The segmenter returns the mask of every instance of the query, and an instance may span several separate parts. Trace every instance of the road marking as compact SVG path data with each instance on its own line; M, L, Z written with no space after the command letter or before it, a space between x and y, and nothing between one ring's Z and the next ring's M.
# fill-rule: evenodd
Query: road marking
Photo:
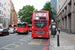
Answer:
M29 43L27 44L36 45L40 45L41 44L43 39L34 39Z
M12 48L11 50L13 50Z
M13 44L14 43L16 42L14 42L12 43L0 48L0 49L5 48Z
M11 49L9 48L3 48L6 49Z
M48 43L49 40L48 39L45 41L45 45L43 49L44 50L49 50L48 45L49 41Z
M26 41L24 39L20 39L19 41Z
M30 40L29 38L28 40Z
M23 44L22 42L21 44Z
M27 42L26 40L25 42Z
M20 45L15 46L18 47Z

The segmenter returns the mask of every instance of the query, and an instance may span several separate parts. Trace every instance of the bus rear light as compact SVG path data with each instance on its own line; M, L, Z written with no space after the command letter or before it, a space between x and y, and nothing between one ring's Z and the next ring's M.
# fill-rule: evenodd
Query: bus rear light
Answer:
M18 27L17 26L17 28L18 28Z
M33 27L32 26L32 28L33 28Z

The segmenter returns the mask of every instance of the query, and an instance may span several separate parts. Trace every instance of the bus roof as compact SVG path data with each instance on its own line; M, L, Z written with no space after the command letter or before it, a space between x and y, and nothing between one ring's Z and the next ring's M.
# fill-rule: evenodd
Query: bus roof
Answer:
M27 23L29 22L20 22L17 24L22 24Z
M46 11L42 10L44 11L32 11L35 12L48 12L50 11Z

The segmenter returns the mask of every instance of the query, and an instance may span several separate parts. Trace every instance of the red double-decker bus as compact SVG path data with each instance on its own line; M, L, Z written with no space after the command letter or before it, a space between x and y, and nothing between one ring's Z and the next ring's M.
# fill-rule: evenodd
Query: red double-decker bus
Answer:
M33 11L32 22L32 37L45 38L49 38L49 11Z
M17 26L17 31L15 31L19 34L20 33L29 33L28 28L28 23L26 22L20 22L22 23L17 23L16 28Z

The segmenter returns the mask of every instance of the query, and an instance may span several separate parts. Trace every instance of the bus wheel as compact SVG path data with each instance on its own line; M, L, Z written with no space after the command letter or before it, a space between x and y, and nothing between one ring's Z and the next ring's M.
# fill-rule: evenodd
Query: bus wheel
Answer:
M29 32L30 31L27 31L27 35Z
M9 33L6 34L9 35Z
M18 34L20 34L19 32Z

